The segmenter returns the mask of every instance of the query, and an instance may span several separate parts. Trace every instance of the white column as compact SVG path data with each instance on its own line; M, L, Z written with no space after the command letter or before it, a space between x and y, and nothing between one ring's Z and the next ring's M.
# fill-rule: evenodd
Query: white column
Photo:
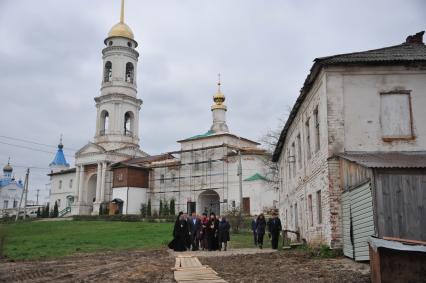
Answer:
M106 201L105 200L105 190L106 176L107 178L106 173L107 166L106 162L103 162L102 164L102 168L101 189L100 202Z
M83 203L83 195L84 177L84 165L81 165L79 175L80 175L79 179L78 198L78 202Z
M96 198L95 202L99 203L100 201L101 203L101 192L102 170L102 163L98 162L97 165L97 175L96 192Z
M75 182L75 189L74 196L78 196L79 191L79 187L80 173L80 167L78 166L76 166L76 178L74 182Z

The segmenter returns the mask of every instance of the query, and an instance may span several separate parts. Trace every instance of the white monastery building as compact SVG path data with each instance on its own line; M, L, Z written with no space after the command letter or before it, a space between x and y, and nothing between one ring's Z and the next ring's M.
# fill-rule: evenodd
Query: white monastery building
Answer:
M87 144L76 153L75 168L69 168L62 152L62 141L59 146L57 156L51 166L51 186L50 205L59 204L60 216L100 214L110 207L110 203L119 204L116 213L131 214L139 214L142 206L151 200L153 212L158 211L160 201L176 200L176 210L181 210L222 213L230 209L242 206L246 213L257 213L274 207L279 202L275 190L267 178L268 170L265 160L267 155L256 142L231 134L226 123L226 114L225 97L220 90L220 84L211 109L213 116L213 125L207 133L179 141L182 148L178 151L155 156L150 156L139 149L139 111L143 101L137 97L137 66L139 54L135 49L138 45L129 26L124 23L124 1L122 1L120 22L112 27L104 42L106 46L102 51L103 65L103 77L100 96L95 97L97 116L94 141Z
M346 255L361 260L368 259L367 239L372 235L424 240L426 236L425 222L426 214L425 206L426 156L426 48L423 42L423 31L406 39L402 44L374 50L317 58L314 63L280 136L272 159L279 164L281 202L279 206L284 228L300 234L300 238L310 243L322 243L335 247L343 247ZM422 221L416 224L411 221Z

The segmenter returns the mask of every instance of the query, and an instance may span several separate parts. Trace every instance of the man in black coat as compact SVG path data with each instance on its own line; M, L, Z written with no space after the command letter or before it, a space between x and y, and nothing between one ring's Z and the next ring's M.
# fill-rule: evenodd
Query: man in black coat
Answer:
M268 230L271 236L271 243L272 249L278 249L278 241L281 230L282 232L282 227L281 222L277 215L278 214L274 212L271 219L269 219L268 224Z
M197 217L195 212L192 212L192 214L190 218L189 219L189 227L191 235L191 242L192 250L195 251L199 249L199 241L197 236L198 236L202 227L200 219Z

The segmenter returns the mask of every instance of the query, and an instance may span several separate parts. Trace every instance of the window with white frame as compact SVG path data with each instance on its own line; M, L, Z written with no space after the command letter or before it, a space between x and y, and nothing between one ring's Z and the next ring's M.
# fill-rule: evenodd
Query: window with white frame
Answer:
M382 132L382 136L384 140L404 139L413 139L412 122L412 114L410 92L408 91L401 91L399 92L388 92L380 94L380 119Z

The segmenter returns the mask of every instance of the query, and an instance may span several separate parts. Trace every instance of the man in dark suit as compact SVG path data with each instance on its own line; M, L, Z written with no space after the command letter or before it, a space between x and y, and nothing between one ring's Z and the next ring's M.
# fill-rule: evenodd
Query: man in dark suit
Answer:
M199 240L197 236L200 234L200 230L202 229L202 225L200 219L197 217L195 212L192 212L192 214L188 221L191 235L191 242L192 250L195 251L199 249Z
M271 219L269 219L268 224L268 230L271 236L271 243L272 249L278 249L278 241L281 230L282 232L282 227L281 222L276 212L274 212Z

